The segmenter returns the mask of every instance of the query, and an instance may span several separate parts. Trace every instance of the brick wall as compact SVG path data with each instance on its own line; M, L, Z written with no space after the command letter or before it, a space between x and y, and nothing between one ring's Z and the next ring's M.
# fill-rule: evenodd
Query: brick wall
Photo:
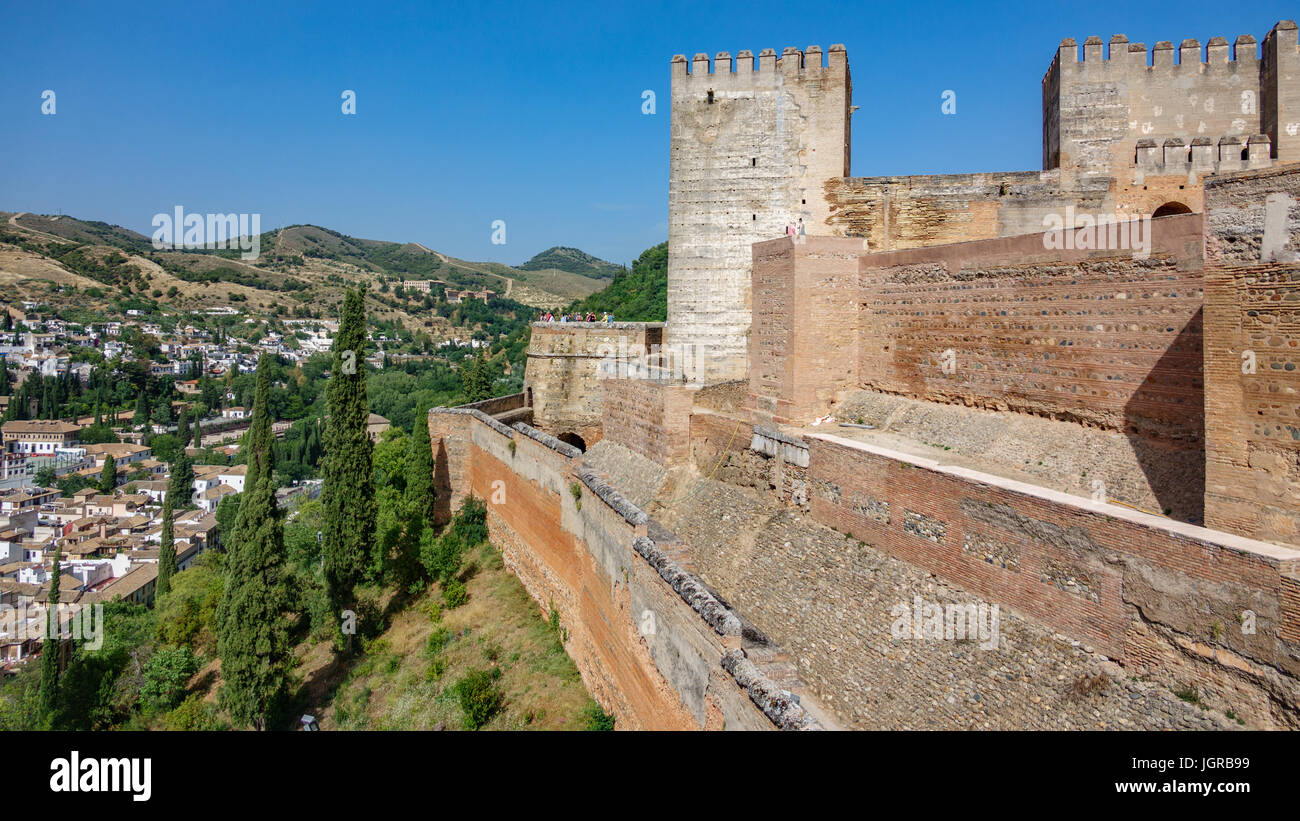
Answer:
M1251 681L1251 699L1266 719L1275 698L1293 718L1300 707L1300 647L1295 640L1300 619L1295 590L1300 551L1188 525L878 448L830 435L804 435L810 450L808 489L813 518L1088 644L1132 669L1146 670L1172 681L1244 676ZM1254 614L1256 633L1246 635L1241 628L1246 610Z
M1189 215L1150 221L1150 256L1136 259L1132 250L1046 249L1046 234L1037 234L875 254L863 253L858 240L811 238L800 244L784 239L754 244L754 292L758 307L751 339L750 407L761 421L808 421L827 412L841 391L859 387L937 401L1020 411L1200 445L1201 429L1201 216ZM944 370L943 356L951 350L951 370Z
M511 429L472 409L434 409L428 418L434 450L441 460L439 492L455 502L471 494L487 501L489 538L545 614L554 608L565 631L565 647L593 695L614 714L621 729L764 729L805 727L810 722L799 708L783 701L773 683L745 665L738 617L663 553L648 535L647 515L578 463L578 451L522 423Z
M1012 410L1200 443L1202 398L1200 307L1202 300L1200 215L1151 220L1152 246L1149 258L1139 259L1129 250L1047 250L1043 234L864 256L861 261L862 315L859 382L863 387L933 400ZM951 350L951 368L945 373L943 358Z
M690 416L694 391L685 385L641 379L606 379L601 381L603 412L602 421L604 438L621 444L662 465L671 466L683 463L688 457Z
M1267 171L1227 176L1207 186L1207 251L1205 323L1207 477L1205 503L1207 525L1261 539L1300 546L1300 263L1300 203L1300 166L1293 165Z

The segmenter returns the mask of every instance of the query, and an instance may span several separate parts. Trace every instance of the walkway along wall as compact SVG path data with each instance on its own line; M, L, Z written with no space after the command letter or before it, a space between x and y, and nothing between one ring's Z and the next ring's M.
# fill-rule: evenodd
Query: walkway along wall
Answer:
M741 647L741 621L696 579L669 559L648 535L647 515L582 466L578 450L520 422L511 429L475 409L432 409L428 422L436 460L436 488L444 510L453 509L470 493L486 501L490 538L544 613L554 609L565 632L564 643L594 697L616 716L619 729L815 729L817 724L747 660Z

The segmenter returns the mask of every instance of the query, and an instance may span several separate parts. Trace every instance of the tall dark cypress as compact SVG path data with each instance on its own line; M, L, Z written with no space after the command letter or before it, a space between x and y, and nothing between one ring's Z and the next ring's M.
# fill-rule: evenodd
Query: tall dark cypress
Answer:
M183 449L189 446L191 434L190 427L188 421L188 415L186 407L182 406L179 413L179 417L177 425L177 437L179 441L179 447Z
M116 459L110 454L106 454L105 461L101 473L99 485L100 492L107 494L113 493L116 486Z
M218 652L224 684L220 700L237 725L264 729L275 725L287 703L291 665L291 645L286 616L290 603L286 584L288 573L280 512L275 501L274 452L270 430L268 359L264 354L257 368L257 384L248 447L248 467L236 527L227 544L224 593L218 609Z
M333 344L333 362L326 390L326 418L324 440L322 503L324 507L323 560L327 591L336 618L353 603L353 589L363 578L366 568L373 565L372 552L375 548L376 513L372 471L372 444L367 434L368 407L364 363L366 340L366 324L362 291L349 289L345 299L340 327Z
M169 482L167 492L167 499L171 501L174 509L187 509L192 507L193 484L195 479L192 460L181 448L170 467Z
M407 585L419 579L423 574L419 551L421 536L427 525L433 522L435 492L433 480L434 465L428 426L427 408L421 403L417 408L408 455L405 488L406 520L402 537L398 546L399 554L396 558L396 565L403 584Z
M171 494L167 494L164 500L162 514L163 518L158 565L158 574L155 589L155 596L159 597L169 592L172 577L178 570L174 537L173 510L173 500Z
M410 440L410 448L407 461L406 494L407 506L412 515L418 515L422 522L432 522L433 518L435 493L433 479L434 464L428 426L427 408L422 404L418 406Z

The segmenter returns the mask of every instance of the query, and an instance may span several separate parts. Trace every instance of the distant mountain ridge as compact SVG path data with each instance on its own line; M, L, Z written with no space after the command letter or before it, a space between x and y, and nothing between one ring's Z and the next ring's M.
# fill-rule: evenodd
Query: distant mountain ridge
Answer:
M555 246L539 253L524 263L516 267L520 270L531 271L551 269L568 272L599 279L612 279L615 275L624 271L624 267L598 258L572 247Z
M120 285L142 267L152 276L155 265L176 278L196 284L245 286L270 297L276 292L311 291L318 285L340 284L339 276L368 275L395 285L408 280L441 280L454 288L493 291L532 307L557 308L602 289L623 268L571 247L551 247L517 268L497 262L469 262L452 257L415 242L402 243L358 238L316 225L298 224L261 233L259 258L243 262L237 250L154 250L149 237L115 225L72 217L0 212L0 244L20 245L72 271L114 288ZM118 265L108 268L96 259L114 249L138 260L134 268ZM219 298L227 292L208 292L194 297Z

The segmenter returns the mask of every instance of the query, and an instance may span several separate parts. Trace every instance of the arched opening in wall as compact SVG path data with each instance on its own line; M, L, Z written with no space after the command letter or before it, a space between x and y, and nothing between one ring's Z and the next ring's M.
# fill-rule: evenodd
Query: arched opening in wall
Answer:
M1167 216L1193 213L1190 207L1182 203L1174 201L1170 201L1158 207L1152 215L1153 219Z
M559 440L576 448L581 452L585 452L586 448L585 440L580 436L575 433L568 432L558 436Z

